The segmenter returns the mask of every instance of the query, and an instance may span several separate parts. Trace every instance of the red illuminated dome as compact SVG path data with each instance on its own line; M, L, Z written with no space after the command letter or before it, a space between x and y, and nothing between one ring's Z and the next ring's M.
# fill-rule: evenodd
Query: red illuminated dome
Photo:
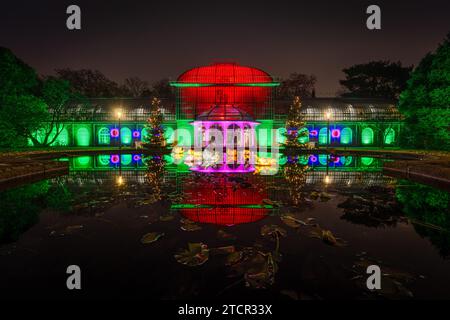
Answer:
M216 106L237 108L250 115L254 119L264 117L270 113L269 108L271 101L273 87L279 85L269 74L262 70L256 68L239 65L235 63L217 63L207 66L197 67L189 70L180 75L177 81L171 85L177 87L181 104L181 108L182 118L189 119L195 119L201 114Z
M211 65L193 68L185 72L179 76L178 81L180 83L218 84L249 84L268 83L272 83L273 81L272 77L267 73L259 69L245 66L241 66L235 63L215 63Z

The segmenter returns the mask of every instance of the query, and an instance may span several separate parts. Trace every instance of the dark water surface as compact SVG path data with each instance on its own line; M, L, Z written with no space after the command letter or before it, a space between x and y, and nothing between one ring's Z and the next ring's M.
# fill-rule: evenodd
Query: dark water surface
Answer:
M371 158L345 157L327 159L322 156L282 157L275 163L260 163L254 167L230 166L215 173L195 172L187 161L176 165L172 156L153 156L143 159L141 155L123 155L117 158L99 155L68 159L71 169L69 175L0 192L0 288L4 297L14 298L27 297L52 298L78 297L83 298L106 298L110 297L159 299L206 298L328 299L332 298L371 299L450 298L450 231L449 194L433 188L387 177L380 172L383 160ZM365 286L367 265L379 265L383 273L382 290L370 293ZM82 291L75 292L66 289L66 267L73 264L80 266L82 271ZM154 242L142 244L142 237L150 232L148 238ZM193 254L179 254L192 244Z

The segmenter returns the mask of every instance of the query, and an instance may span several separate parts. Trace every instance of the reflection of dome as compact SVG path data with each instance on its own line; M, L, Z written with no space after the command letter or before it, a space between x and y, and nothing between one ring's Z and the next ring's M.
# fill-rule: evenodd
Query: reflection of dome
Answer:
M263 192L259 192L259 190L246 180L239 178L235 178L223 175L212 180L202 181L194 187L186 187L185 193L190 194L190 198L185 203L194 207L181 209L181 214L192 221L204 223L209 223L223 225L231 225L254 222L262 219L268 215L268 209L264 208L262 200L268 196Z
M232 225L248 223L259 221L267 216L267 209L259 208L229 208L215 207L213 208L207 208L185 209L181 209L181 214L190 220L196 222L232 226Z
M234 106L220 105L222 106L215 106L199 115L196 120L203 121L220 121L224 120L243 121L253 121L252 117L246 112Z
M177 82L186 83L223 84L254 83L269 83L273 81L272 77L268 73L256 68L239 65L235 63L216 63L206 66L197 67L189 70L180 75Z

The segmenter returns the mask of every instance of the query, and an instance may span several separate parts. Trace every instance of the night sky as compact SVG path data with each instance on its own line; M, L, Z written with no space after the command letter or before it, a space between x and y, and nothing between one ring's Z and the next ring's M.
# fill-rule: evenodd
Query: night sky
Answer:
M55 68L91 68L100 70L115 81L122 82L125 77L138 76L150 82L166 77L173 79L188 68L217 61L232 61L261 68L278 77L284 77L293 72L314 74L318 77L317 96L333 96L339 88L338 80L342 78L341 69L352 64L382 59L399 60L406 64L416 64L427 52L432 51L450 30L450 0L402 1L358 1L354 0L324 1L316 0L298 1L201 1L197 0L187 1L80 1L76 0L32 1L13 0L0 2L0 45L12 49L14 53L42 74L51 74ZM382 31L371 31L366 28L366 7L371 4L379 4L382 10ZM66 7L71 4L80 5L82 12L82 31L70 31L66 29Z

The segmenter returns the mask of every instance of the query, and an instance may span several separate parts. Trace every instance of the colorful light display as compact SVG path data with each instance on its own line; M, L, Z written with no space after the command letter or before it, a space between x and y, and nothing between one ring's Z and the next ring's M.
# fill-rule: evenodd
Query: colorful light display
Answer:
M338 139L341 135L341 131L338 129L333 129L331 132L331 136L336 139L337 137Z
M118 129L116 128L114 128L110 130L110 133L111 137L115 138L119 137L119 133L120 134Z

